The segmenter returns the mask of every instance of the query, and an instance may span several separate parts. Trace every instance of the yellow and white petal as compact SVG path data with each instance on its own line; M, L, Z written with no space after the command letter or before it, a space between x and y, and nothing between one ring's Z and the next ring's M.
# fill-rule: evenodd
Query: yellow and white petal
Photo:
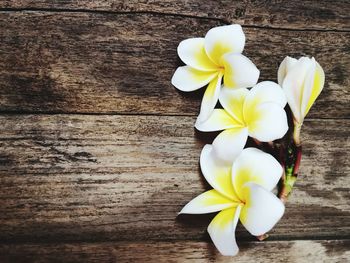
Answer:
M222 74L220 72L209 84L207 87L202 100L200 112L198 118L198 122L203 122L207 120L209 118L213 111L218 101L220 90L222 78Z
M289 70L291 69L298 60L294 58L287 56L286 56L280 65L278 71L278 84L281 85L282 85L284 79Z
M321 66L312 58L313 61L315 61L315 71L311 70L308 74L312 76L307 76L305 81L305 85L311 85L309 86L305 86L304 88L304 92L302 106L302 116L306 116L310 109L321 92L324 86L325 80L325 75L323 70ZM306 81L308 79L312 79L310 82Z
M177 89L187 92L196 90L206 85L217 76L218 73L214 72L210 72L200 71L188 66L181 66L183 67L178 67L173 76L171 82Z
M301 57L295 64L285 77L283 81L282 86L287 98L288 103L293 113L293 115L297 122L302 123L304 118L301 112L301 105L303 93L303 86L306 74L312 63L311 59L305 57Z
M241 206L237 206L236 208L225 209L217 214L211 222L207 230L212 240L216 247L222 255L227 256L234 256L238 253L239 249L236 242L235 236L235 232L241 210Z
M223 107L237 122L242 124L244 127L243 107L245 99L249 92L248 89L244 88L238 89L233 89L222 86L220 93L219 98L220 103Z
M205 49L207 54L212 61L217 65L221 65L221 57L225 54L233 52L236 53L240 53L243 51L245 43L245 36L241 26L236 24L232 25L221 26L210 29L207 33L205 37Z
M209 118L205 121L201 123L198 119L195 125L195 126L197 130L206 132L217 131L238 127L240 124L234 119L223 109L214 109L212 113Z
M206 53L204 46L204 38L191 38L189 39L183 40L179 45L177 49L178 54L181 60L186 64L198 70L205 71L216 71L218 70L218 66L211 61Z
M243 149L246 143L248 136L248 130L244 126L239 128L234 128L228 129L222 132L217 136L213 142L213 149L216 156L220 159L225 162L229 165L232 165L233 162Z
M208 144L209 145L205 145L201 153L200 160L200 164L202 173L206 180L213 188L226 197L231 200L235 202L240 202L233 188L231 176L231 165L228 165L216 157L213 151L213 146Z
M213 189L205 192L201 194L192 200L187 204L184 207L179 214L202 214L215 212L232 207L235 207L239 205L239 203L234 202L231 200L220 194L220 193Z
M272 229L274 226L280 219L283 216L285 208L281 200L276 197L273 193L265 189L259 185L251 182L244 184L243 190L244 192L245 204L241 211L240 218L241 222L245 227L251 234L256 236L264 234Z
M229 88L246 88L254 86L257 82L259 77L260 72L251 60L241 54L231 53L223 56L222 60L224 69L224 85Z
M285 107L287 102L285 94L281 86L274 82L270 81L263 81L254 86L249 92L245 100L244 107L247 111L255 107L260 104L268 102L273 102L278 104L283 108Z
M302 88L301 106L300 107L301 116L305 117L306 113L305 115L306 108L308 104L309 100L311 96L313 85L316 69L316 62L314 58L312 58L311 61L310 65L306 72L305 77Z
M275 103L263 103L249 110L245 108L244 115L245 119L248 129L249 136L255 138L260 141L267 142L282 138L288 130L288 122L286 113L284 109L279 105Z
M242 201L244 197L243 186L248 182L253 182L260 185L269 191L271 191L277 184L283 173L283 168L273 156L255 148L245 148L242 152L236 159L233 164L232 169L232 183L235 191Z

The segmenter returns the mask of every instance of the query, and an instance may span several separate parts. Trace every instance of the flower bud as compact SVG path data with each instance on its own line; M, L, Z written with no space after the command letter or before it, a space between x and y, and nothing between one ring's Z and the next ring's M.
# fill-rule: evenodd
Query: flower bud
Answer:
M292 111L296 123L300 125L302 124L305 117L324 87L325 77L324 71L314 58L302 57L298 59L292 58L287 56L282 62L278 70L278 82L283 89L286 95L288 103Z

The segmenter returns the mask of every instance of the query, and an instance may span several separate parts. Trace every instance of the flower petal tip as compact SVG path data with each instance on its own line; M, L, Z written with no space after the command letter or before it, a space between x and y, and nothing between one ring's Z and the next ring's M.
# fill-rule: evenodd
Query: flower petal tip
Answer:
M206 85L214 78L218 75L214 72L206 72L198 70L189 66L182 66L177 68L172 77L171 81L172 85L176 87L178 89L184 92L188 92L193 91L205 86Z

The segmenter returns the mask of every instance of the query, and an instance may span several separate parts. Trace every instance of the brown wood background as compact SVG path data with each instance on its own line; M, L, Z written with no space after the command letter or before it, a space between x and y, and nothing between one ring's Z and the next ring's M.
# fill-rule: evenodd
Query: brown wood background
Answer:
M0 262L253 262L350 262L350 214L349 141L350 37L350 1L238 1L160 0L124 1L102 0L87 1L79 0L1 0L0 8ZM230 23L242 23L247 39L245 54L253 60L261 71L261 79L276 80L277 67L285 56L315 56L326 72L326 86L309 114L303 128L304 153L300 176L284 216L266 241L258 242L240 226L236 231L241 253L233 259L220 256L210 241L205 229L214 215L177 217L177 212L191 199L208 188L199 171L198 163L201 147L210 140L194 130L193 125L200 106L201 92L189 94L178 92L170 83L171 75L181 63L175 50L180 41L188 37L202 36L212 27Z

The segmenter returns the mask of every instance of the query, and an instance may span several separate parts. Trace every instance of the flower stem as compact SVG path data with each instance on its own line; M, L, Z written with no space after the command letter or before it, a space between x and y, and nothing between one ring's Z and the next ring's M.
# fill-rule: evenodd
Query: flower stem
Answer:
M262 241L268 238L269 236L269 234L265 233L265 234L258 236L257 237L258 240L261 241Z
M296 146L300 146L301 145L300 134L301 129L302 125L302 123L300 123L294 120L294 124L293 137L294 142Z
M287 134L282 143L277 147L274 145L269 144L273 150L280 149L279 158L280 162L284 168L284 172L282 176L280 188L278 194L278 196L283 203L287 203L286 202L291 193L298 176L299 170L302 154L302 149L300 137L300 132L302 124L295 122L294 123L293 133ZM266 233L257 237L257 239L261 241L267 239L269 234Z
M291 193L298 176L299 170L302 154L302 149L300 137L300 132L302 124L295 122L294 121L293 140L289 141L286 148L281 150L285 152L281 155L285 158L280 158L284 163L284 174L282 177L282 185L279 192L279 198L285 203Z

